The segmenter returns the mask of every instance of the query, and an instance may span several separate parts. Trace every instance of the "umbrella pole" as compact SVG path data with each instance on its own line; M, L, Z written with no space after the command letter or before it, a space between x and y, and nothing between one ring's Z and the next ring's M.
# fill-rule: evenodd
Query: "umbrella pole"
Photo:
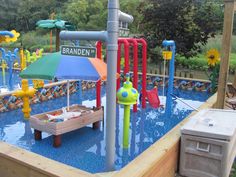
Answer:
M69 87L70 83L68 79L67 82L67 111L69 111L69 104L70 106L69 102L69 98L70 94Z

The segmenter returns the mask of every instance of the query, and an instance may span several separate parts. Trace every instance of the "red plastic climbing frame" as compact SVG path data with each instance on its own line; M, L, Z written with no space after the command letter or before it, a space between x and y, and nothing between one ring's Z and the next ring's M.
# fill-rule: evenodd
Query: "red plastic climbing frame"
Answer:
M97 108L101 107L101 80L99 80L96 84L96 107L99 107ZM97 52L96 54L98 56L96 57L102 60L102 42L100 41L99 40L96 44Z
M124 56L125 60L124 73L125 74L129 72L129 54L130 46L134 47L133 48L133 84L134 88L138 89L138 46L141 45L142 47L142 108L146 108L146 99L145 101L146 93L146 78L147 64L146 66L147 60L147 44L145 40L141 38L142 39L130 38L119 38L118 41L118 45L117 64L117 73L121 74L120 73L120 69L121 51L122 43L124 47ZM101 106L100 85L100 81L99 81L96 86L97 90L97 107ZM97 58L101 58L102 60L101 54L102 56L102 43L99 41L96 46L97 48ZM120 79L117 79L117 91L120 87ZM137 112L137 104L135 104L133 110L135 112Z

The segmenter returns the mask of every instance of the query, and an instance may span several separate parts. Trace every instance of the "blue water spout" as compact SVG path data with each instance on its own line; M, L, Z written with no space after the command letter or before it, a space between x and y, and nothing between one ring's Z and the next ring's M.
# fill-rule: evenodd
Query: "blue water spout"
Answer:
M170 61L169 68L169 77L168 86L167 95L166 104L165 108L166 107L165 111L166 117L170 117L171 113L172 103L172 97L171 95L173 94L174 84L174 71L175 67L174 66L175 62L175 58L176 46L174 41L172 40L164 40L162 43L163 47L170 47L170 48L172 52L172 57Z

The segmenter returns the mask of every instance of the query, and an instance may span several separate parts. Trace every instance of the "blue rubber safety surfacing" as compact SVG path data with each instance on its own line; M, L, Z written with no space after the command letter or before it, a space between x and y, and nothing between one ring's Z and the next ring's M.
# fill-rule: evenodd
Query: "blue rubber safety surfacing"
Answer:
M85 127L75 131L62 135L62 146L58 148L53 148L52 143L52 136L45 133L42 134L43 138L42 141L34 141L33 131L30 127L28 121L24 121L22 112L19 108L18 110L0 114L0 140L4 141L52 159L75 167L89 172L94 173L106 171L105 166L105 158L106 154L105 149L105 129L101 126L100 130L94 130L90 127ZM153 109L148 106L146 110L139 107L137 113L131 113L130 132L130 147L126 150L122 148L123 126L123 115L124 111L122 106L117 106L116 133L116 140L115 151L116 155L115 168L118 170L126 165L146 149L152 144L163 136L167 132L193 111L188 107L177 100L174 100L172 114L171 118L164 117L164 109ZM205 92L183 91L175 90L174 94L196 108L200 106L210 95ZM47 101L40 104L32 105L32 114L41 113L66 106L66 97L63 97ZM82 104L88 106L95 106L96 104L95 95L96 97L95 88L82 92ZM78 101L79 95L76 93L70 96L70 103L75 105ZM102 89L102 102L105 107L105 86ZM159 94L162 95L162 91L159 87ZM106 122L104 122L104 127L106 126Z

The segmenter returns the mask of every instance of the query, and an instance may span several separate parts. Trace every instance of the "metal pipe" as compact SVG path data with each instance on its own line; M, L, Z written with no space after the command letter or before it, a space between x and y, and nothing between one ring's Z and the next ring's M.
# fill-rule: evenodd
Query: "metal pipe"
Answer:
M118 46L117 61L117 73L120 74L121 66L120 68L121 62L121 43L118 42ZM120 87L120 76L117 80L116 91L117 89L117 92Z
M106 41L107 39L107 32L105 31L61 31L60 34L60 39L65 40L97 40Z
M115 127L116 117L116 77L117 65L116 58L117 60L118 40L118 32L119 34L118 27L119 24L118 19L119 1L117 0L108 0L108 11L107 32L107 59L107 72L106 103L106 164L107 170L114 170L115 158L115 133L116 125Z
M119 14L119 20L123 22L130 23L132 23L134 19L133 16L130 15L119 10L118 12Z

